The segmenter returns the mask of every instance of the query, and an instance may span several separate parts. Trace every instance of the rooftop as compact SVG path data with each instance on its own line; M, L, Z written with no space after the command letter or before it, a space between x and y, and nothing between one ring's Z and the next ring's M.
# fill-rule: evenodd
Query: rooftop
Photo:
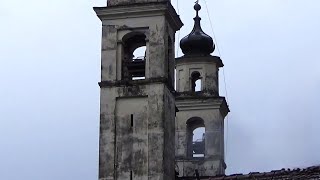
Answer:
M254 172L247 174L237 174L220 176L212 177L199 177L198 179L205 180L242 180L248 179L257 180L320 180L320 166L313 166L303 169L298 168L296 169L286 169L276 170L269 172ZM182 178L178 178L181 180L197 180L197 179L196 177L186 177Z

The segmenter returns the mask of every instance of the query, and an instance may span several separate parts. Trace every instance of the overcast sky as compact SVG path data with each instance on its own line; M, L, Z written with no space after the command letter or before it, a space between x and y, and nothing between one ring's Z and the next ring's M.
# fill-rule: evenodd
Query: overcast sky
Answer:
M72 179L85 180L97 179L98 167L99 94L101 23L92 9L93 6L105 6L105 0L27 0L0 0L0 7L0 171L0 180L68 180ZM320 2L315 0L208 0L208 7L221 57L225 65L224 69L226 77L229 104L231 111L226 128L228 132L226 156L227 173L247 173L253 171L269 171L274 169L304 167L320 164L320 110L319 106L320 98L320 33ZM191 31L194 17L193 6L194 0L180 0L179 12L185 25L180 32L180 39ZM201 12L203 28L206 33L213 35L208 18L204 1L200 0L203 8ZM225 95L223 77L221 72L221 95ZM172 4L177 7L176 0Z

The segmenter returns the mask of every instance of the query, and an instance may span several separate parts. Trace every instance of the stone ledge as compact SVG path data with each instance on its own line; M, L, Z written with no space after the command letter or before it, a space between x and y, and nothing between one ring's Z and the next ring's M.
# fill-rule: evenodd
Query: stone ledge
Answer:
M207 96L195 95L193 96L176 96L176 105L179 111L193 110L208 109L219 109L223 117L225 117L230 111L229 107L225 98L226 97L214 96Z
M214 56L208 55L210 56L197 55L191 56L185 56L179 57L175 59L176 61L176 65L187 64L191 63L189 62L196 63L216 63L217 65L217 67L223 67L224 65L220 57L216 56Z
M168 83L168 78L161 77L159 78L152 78L141 80L128 80L110 81L102 81L98 83L101 89L102 88L120 87L127 86L137 86L144 85L161 84L165 84L172 93L175 93L173 86Z

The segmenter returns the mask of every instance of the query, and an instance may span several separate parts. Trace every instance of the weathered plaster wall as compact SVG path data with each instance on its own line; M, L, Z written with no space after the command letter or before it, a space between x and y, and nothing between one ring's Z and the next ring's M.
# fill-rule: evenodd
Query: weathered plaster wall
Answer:
M174 97L164 84L158 83L150 85L143 85L128 87L113 87L101 89L101 114L100 137L100 180L113 179L125 180L130 179L132 170L132 178L137 180L156 179L174 179L174 137L175 136L174 115L175 110L174 103ZM131 128L131 114L133 114L133 125Z
M164 170L165 172L169 172L170 175L175 174L175 146L175 112L176 114L175 98L168 88L167 90L166 88L165 97L164 95L165 107L165 112L163 122L164 120L164 132L165 130L164 139L164 157L169 157L164 159ZM174 177L167 176L166 175L165 180L169 180Z
M177 165L179 168L180 173L182 177L193 177L195 173L195 169L197 169L199 173L199 176L203 176L207 177L210 176L214 176L218 174L220 175L224 174L225 171L224 170L222 161L215 159L210 160L206 159L204 160L177 160Z
M223 134L223 117L221 116L219 100L218 102L213 99L206 100L177 100L177 105L180 111L177 113L176 122L177 120L176 130L181 134L176 137L178 139L176 155L178 157L187 157L186 150L187 146L186 141L185 134L187 130L187 126L186 122L193 117L198 117L204 120L204 124L206 129L206 148L205 150L206 156L223 155L223 139L220 134ZM192 104L192 107L182 107L188 103ZM211 134L213 137L210 138Z
M148 113L147 115L148 97L137 97L127 98L116 98L116 125L117 131L116 135L117 141L116 145L117 147L117 164L119 173L118 174L118 179L130 179L131 174L137 179L148 179L147 175L148 173L148 136L147 132L148 128ZM131 117L133 121L131 123Z
M131 32L137 31L142 32L147 36L147 45L146 74L146 78L150 78L165 77L165 56L166 52L164 46L165 48L165 40L166 26L164 17L159 16L153 18L149 17L128 19L114 20L107 21L103 22L103 35L102 39L103 43L102 54L102 81L110 81L121 80L121 69L123 49L122 46L122 40L123 36ZM135 30L131 30L134 28Z
M218 74L219 68L223 66L221 59L219 57L211 56L185 56L176 59L177 81L177 88L176 105L179 110L176 117L176 135L175 139L176 145L176 163L179 169L179 176L193 176L197 168L200 176L213 176L223 174L225 170L224 153L224 118L229 111L225 99L219 96ZM192 151L190 143L190 134L192 134L188 128L187 123L189 119L200 119L204 121L205 131L205 152L203 158L195 158L189 153ZM200 72L201 78L201 92L192 92L191 83L192 83L191 76L194 71Z
M219 174L223 174L225 169L224 164L224 117L221 112L224 101L219 98L195 99L177 99L176 102L179 111L176 118L176 162L179 168L180 176L192 176L197 168L201 176L213 176ZM195 158L187 156L187 135L188 133L187 124L186 124L188 120L195 117L204 120L205 130L205 158Z
M168 37L174 38L175 31L183 25L181 24L173 27L173 18L178 18L178 16L166 16L173 12L166 9L173 7L162 3L149 5L143 4L132 7L121 6L98 8L95 9L103 24L101 66L101 102L100 134L99 177L100 180L126 180L130 179L137 180L174 180L174 146L175 126L174 122L175 114L175 98L172 91L172 85L168 84L168 74L174 72L174 63L169 63L168 50ZM122 66L124 50L123 43L123 38L129 34L134 34L137 32L145 34L147 50L146 55L145 80L131 81L122 78ZM117 5L128 1L109 1ZM133 114L133 126L131 126L131 114ZM131 2L144 2L142 1L129 1Z
M219 85L218 76L219 68L221 65L221 60L216 57L210 56L208 57L185 57L179 58L176 60L177 80L177 92L190 92L191 90L191 74L196 71L200 73L201 77L202 84L201 89L202 92L217 96L219 95Z

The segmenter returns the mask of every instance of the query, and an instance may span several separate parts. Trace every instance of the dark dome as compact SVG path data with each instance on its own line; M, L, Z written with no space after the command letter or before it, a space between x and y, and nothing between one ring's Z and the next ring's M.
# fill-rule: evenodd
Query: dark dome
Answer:
M198 14L198 12L201 8L201 7L197 2L194 8L197 11L196 16L194 19L195 23L194 22L194 27L191 33L185 37L180 41L180 46L182 50L182 52L186 55L209 55L214 51L215 47L213 40L210 36L203 32L203 31L200 24L201 19Z

